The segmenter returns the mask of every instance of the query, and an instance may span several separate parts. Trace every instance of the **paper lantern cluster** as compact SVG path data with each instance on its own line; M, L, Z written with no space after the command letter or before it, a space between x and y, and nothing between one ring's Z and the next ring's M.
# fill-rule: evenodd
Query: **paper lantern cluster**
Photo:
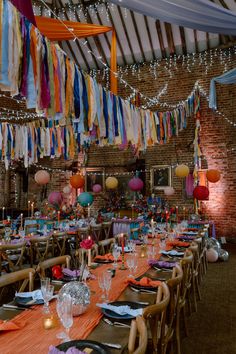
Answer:
M139 178L137 177L133 177L128 183L129 188L133 191L136 192L134 191L139 191L143 189L144 185L143 181Z
M81 205L79 206L85 207L90 206L93 202L93 195L87 192L85 192L81 193L77 198L77 202Z
M109 189L116 189L118 185L118 180L114 177L108 177L105 182L106 188Z
M35 180L37 184L41 185L45 185L49 183L50 179L50 175L47 171L43 170L38 170L40 171L37 171L34 177Z
M208 200L209 196L209 191L207 187L203 186L197 186L194 188L193 195L195 199L196 197L196 199L201 201L206 200Z
M75 174L70 177L70 183L72 187L76 189L81 188L84 186L85 182L84 178L83 176L79 174Z
M187 165L181 164L177 166L175 170L175 172L176 176L180 178L184 178L188 176L189 174L189 167Z

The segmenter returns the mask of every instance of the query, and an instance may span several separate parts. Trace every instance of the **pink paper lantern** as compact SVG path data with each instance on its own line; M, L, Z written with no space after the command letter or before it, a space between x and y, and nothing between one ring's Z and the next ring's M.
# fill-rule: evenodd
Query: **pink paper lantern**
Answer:
M128 183L129 188L133 191L141 191L139 190L143 189L144 184L142 180L141 179L137 177L133 177Z
M72 189L70 185L68 185L63 188L63 193L66 194L70 194Z
M59 206L61 205L63 201L63 197L61 192L53 191L55 192L51 192L48 197L48 201L51 205L55 206Z
M37 184L42 185L48 184L50 180L50 175L47 171L43 170L38 170L40 171L37 171L34 177L35 180Z
M165 187L164 189L164 193L166 196L170 196L174 194L175 192L174 188L172 187Z
M208 262L213 263L217 261L218 259L218 253L215 249L211 248L207 250L206 253L206 257Z
M93 185L92 189L94 193L100 193L102 190L102 186L100 184L97 184Z

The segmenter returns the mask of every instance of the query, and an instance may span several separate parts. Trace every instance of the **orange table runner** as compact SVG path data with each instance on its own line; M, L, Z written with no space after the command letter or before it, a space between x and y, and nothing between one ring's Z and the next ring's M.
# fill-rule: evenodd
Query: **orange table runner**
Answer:
M57 327L46 331L43 327L43 321L42 306L37 306L30 310L26 310L14 318L26 322L24 328L15 331L3 332L0 333L0 353L9 354L32 354L34 353L47 354L50 345L58 345L61 341L55 337L62 329L59 321ZM96 303L101 302L101 298L102 292L98 285L97 279L88 281L91 292L91 302L89 307L84 314L74 318L74 322L70 332L71 339L85 339L93 329L99 322L102 316L101 309L96 306ZM126 280L130 270L120 270L118 265L114 279L113 277L109 297L109 301L113 301L116 300L127 286ZM146 272L149 268L147 262L147 258L139 258L139 263L137 276L139 276ZM92 272L96 277L107 269L112 268L112 264L107 265L103 265L92 271ZM56 308L56 302L54 299L50 305L52 312L57 319Z

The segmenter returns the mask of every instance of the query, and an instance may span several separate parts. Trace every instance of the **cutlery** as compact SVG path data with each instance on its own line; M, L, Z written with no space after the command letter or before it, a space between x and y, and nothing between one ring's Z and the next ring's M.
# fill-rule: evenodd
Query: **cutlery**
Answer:
M132 290L136 292L143 292L151 294L156 294L156 291L153 291L145 289L138 289L131 287Z
M160 268L154 267L155 270L162 272L172 272L173 270L172 269L164 268Z
M3 304L2 307L7 310L21 310L30 309L32 308L28 308L27 306L19 306L7 304Z
M143 305L147 305L148 307L149 303L149 302L135 301L132 302Z
M54 284L58 284L62 285L65 283L63 281L57 280L52 280L51 283Z
M107 318L103 318L104 322L108 324L113 326L117 326L121 327L130 328L130 325L123 323L115 321L113 322L111 321Z
M103 342L102 344L111 348L117 349L121 349L123 347L119 344L113 343L109 343Z

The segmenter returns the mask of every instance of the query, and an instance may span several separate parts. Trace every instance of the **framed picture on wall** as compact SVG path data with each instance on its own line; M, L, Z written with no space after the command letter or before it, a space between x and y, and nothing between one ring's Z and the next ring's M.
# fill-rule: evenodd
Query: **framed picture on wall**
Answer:
M85 191L88 192L92 192L93 194L93 187L96 183L97 184L101 185L102 189L101 192L104 192L105 188L105 169L103 168L86 168L85 179Z
M172 185L172 179L171 166L167 165L155 165L157 166L152 166L150 173L151 173L151 190L163 190L164 188Z

